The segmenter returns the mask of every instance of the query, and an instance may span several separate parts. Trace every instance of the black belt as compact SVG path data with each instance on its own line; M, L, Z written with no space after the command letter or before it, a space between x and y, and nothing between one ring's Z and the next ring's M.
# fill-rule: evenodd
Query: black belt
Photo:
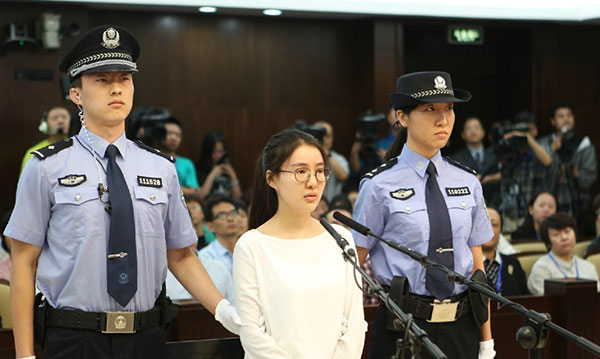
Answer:
M455 321L471 311L467 293L466 291L456 296L450 297L441 301L431 297L422 296L411 293L404 298L401 309L411 314L416 318L435 323ZM389 292L389 286L382 287Z
M129 334L161 326L161 310L158 306L146 312L86 312L77 310L59 309L50 308L48 309L47 324L50 327L93 330L104 333L111 334Z

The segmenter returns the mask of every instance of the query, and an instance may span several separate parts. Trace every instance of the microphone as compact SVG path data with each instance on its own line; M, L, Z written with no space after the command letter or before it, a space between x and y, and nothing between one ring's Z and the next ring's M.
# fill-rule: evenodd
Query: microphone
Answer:
M348 255L353 257L356 255L355 251L349 244L331 225L325 218L320 218L319 222L326 230L335 240L340 248L342 248L343 252Z
M343 224L353 229L359 233L365 236L367 236L371 233L369 229L365 226L359 223L344 215L338 211L336 211L333 215L334 218L339 221Z

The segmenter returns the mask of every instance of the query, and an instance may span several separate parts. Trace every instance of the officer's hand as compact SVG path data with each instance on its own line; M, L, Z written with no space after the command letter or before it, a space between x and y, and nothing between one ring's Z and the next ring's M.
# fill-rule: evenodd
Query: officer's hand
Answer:
M218 304L215 311L215 319L221 323L226 329L235 334L239 335L241 323L241 319L238 314L236 309L231 304L227 299L222 299Z
M494 341L495 340L492 339L485 341L479 343L479 350L478 359L492 359L494 358L496 353L494 349Z

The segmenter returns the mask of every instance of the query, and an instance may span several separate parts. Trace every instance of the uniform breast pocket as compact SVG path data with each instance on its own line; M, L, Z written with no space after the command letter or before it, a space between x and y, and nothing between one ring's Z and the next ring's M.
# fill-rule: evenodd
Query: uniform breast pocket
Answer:
M147 187L136 187L134 190L135 201L134 202L134 210L136 222L136 230L140 230L144 235L164 237L164 220L166 216L168 201L168 197L166 193L158 188Z
M466 238L468 237L471 231L472 219L472 212L475 206L474 198L470 195L451 197L446 198L447 205L452 224L453 232L465 237Z
M390 204L391 217L386 227L392 226L394 233L399 233L399 238L394 238L394 240L399 240L401 244L413 249L422 244L424 238L428 237L429 231L429 223L425 201L419 200L409 200L405 201L395 200Z
M97 187L93 186L79 186L72 188L66 188L57 190L54 194L55 203L52 209L52 215L50 221L50 230L56 230L58 234L67 238L84 236L98 234L102 232L104 213L103 206L100 202Z

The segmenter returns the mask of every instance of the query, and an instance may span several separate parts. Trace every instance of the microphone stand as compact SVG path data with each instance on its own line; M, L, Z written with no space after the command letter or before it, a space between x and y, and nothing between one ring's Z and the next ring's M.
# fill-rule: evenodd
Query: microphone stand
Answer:
M398 339L396 353L393 358L401 359L400 355L405 348L408 348L413 354L412 358L418 359L420 355L421 344L430 353L433 358L438 359L447 359L447 356L441 351L437 345L430 340L426 332L415 324L411 314L407 314L399 308L397 304L393 301L380 285L376 284L372 278L360 267L355 256L350 255L342 248L344 260L351 263L356 271L360 273L361 277L365 279L369 287L368 293L377 297L381 302L385 304L389 311L393 313L398 318L394 320L394 327L403 327L408 335L408 342L402 339Z
M574 342L580 347L596 356L600 357L600 347L587 339L577 335L553 323L547 313L539 313L533 310L530 310L517 303L511 301L492 290L485 284L475 282L453 271L442 265L431 260L426 256L416 251L385 239L373 233L367 228L352 220L352 222L359 224L362 227L352 226L351 227L364 235L367 235L379 240L391 247L410 257L425 266L432 267L445 273L450 281L466 285L471 289L483 294L522 314L526 317L526 324L517 331L517 340L524 349L529 349L529 358L543 358L542 352L546 342L548 329L565 338Z

